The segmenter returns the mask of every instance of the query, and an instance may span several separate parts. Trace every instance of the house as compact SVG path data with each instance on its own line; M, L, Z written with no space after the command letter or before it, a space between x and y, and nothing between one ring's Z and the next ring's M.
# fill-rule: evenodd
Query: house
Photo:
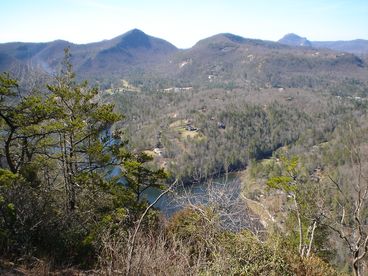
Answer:
M163 152L160 148L155 148L154 147L153 152L159 156L162 156Z
M185 129L188 131L197 131L198 129L189 124L188 124Z
M225 129L226 127L225 123L221 122L217 122L217 127L220 129Z

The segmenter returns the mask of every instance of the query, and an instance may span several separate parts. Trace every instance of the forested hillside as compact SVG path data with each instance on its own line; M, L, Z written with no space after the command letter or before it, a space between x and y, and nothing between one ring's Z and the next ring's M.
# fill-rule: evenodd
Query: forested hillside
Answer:
M366 64L363 57L339 50L331 50L323 45L314 47L300 47L296 44L286 45L282 43L256 39L251 39L228 33L222 33L198 41L193 47L186 49L178 49L170 43L162 39L150 36L138 29L134 29L126 33L111 39L93 43L83 44L76 44L66 41L60 40L44 43L25 43L17 42L0 44L0 70L16 73L27 68L35 68L53 74L59 70L63 55L63 49L69 47L73 53L72 61L79 80L87 79L93 82L97 81L102 88L124 88L123 82L127 82L140 89L153 91L169 89L198 88L242 88L247 89L288 87L297 88L327 89L331 87L352 87L350 93L363 82L366 86Z
M60 41L47 45L7 45L5 60L22 60L20 47L24 46L40 61L42 54L52 58L53 74L49 74L40 68L20 68L0 75L0 273L31 275L63 274L112 275L348 275L365 275L368 246L367 206L368 202L367 116L368 70L364 58L331 50L295 47L273 42L243 38L230 34L220 34L200 41L191 49L179 50L167 42L148 36L137 29L118 38L94 45L76 46ZM90 63L80 63L87 57L81 48L90 50ZM161 209L171 204L176 207L171 212ZM79 80L88 77L89 82Z

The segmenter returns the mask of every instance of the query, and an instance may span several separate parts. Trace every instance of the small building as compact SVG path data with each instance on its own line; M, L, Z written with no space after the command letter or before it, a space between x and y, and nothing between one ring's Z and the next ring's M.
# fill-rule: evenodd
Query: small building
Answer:
M198 129L189 124L188 124L185 129L188 131L197 131Z
M217 127L220 129L225 129L226 127L225 123L224 123L220 121L218 122L217 123Z
M153 152L159 156L162 156L163 152L162 149L158 148L154 148L153 151Z

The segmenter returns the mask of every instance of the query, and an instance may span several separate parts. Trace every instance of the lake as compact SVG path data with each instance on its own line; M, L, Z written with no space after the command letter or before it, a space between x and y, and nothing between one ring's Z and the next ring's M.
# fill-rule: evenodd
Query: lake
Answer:
M169 217L189 204L201 205L206 204L210 201L214 195L233 199L237 199L241 191L239 175L236 171L228 174L227 177L223 175L203 182L183 185L179 184L174 188L174 191L163 196L154 206L160 210L165 216ZM151 203L159 196L162 191L154 188L150 188L145 191L143 196Z

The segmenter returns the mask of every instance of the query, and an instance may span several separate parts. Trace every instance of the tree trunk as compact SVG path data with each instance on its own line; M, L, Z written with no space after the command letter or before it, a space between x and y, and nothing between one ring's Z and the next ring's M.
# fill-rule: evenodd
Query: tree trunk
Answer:
M7 163L9 168L12 173L17 173L16 167L13 160L12 160L10 148L12 139L14 132L12 131L10 131L9 135L6 141L5 142L5 146L4 144L5 150L5 154Z
M75 177L77 172L75 169L76 162L74 152L75 148L74 145L73 136L71 133L69 136L69 150L68 167L68 181L70 186L69 205L71 211L75 211L74 210L76 206L76 188Z
M359 265L357 260L354 258L353 263L352 261L353 275L356 276L361 276L359 269Z
M75 208L75 196L72 178L73 177L70 168L70 163L67 144L66 138L66 134L62 134L61 136L60 134L60 144L61 154L62 168L64 181L66 196L66 201L65 203L67 212L73 212Z
M302 225L300 213L299 206L296 199L296 195L294 193L292 196L293 198L296 211L298 223L299 235L299 254L302 258L304 255L304 246L303 248L304 241Z
M317 222L315 221L314 220L313 226L311 232L309 244L308 250L306 254L306 257L309 257L311 252L312 247L314 238L314 234L317 226Z

